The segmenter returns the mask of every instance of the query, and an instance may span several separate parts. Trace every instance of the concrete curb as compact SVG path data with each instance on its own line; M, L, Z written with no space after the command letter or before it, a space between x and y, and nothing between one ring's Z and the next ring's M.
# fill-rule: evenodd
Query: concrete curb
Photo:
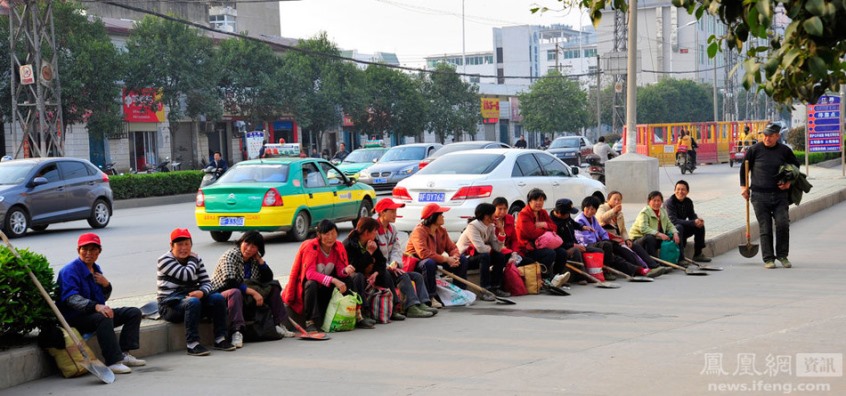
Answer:
M51 356L33 344L0 353L0 391L30 381L57 374L57 370ZM141 349L132 352L134 356L141 357L185 350L184 325L158 321L144 320L141 326L140 339ZM820 197L808 200L797 206L790 207L791 222L795 222L846 200L846 188ZM706 250L713 256L733 251L741 244L745 243L745 226L721 234L706 240ZM186 194L178 196L158 197L115 201L115 209L131 208L189 202L194 200L194 194ZM201 323L201 339L204 345L212 345L212 326L208 323ZM759 227L752 216L751 235L757 236ZM87 342L98 355L99 353L98 342ZM688 243L687 255L692 254L692 243Z

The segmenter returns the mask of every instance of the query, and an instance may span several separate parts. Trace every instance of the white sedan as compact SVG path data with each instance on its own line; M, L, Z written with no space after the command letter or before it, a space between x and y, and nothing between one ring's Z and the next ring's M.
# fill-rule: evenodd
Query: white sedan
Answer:
M433 202L452 209L444 214L446 230L457 233L464 229L479 203L490 202L497 197L505 197L510 204L509 213L515 214L526 205L526 196L532 188L541 188L547 196L545 208L551 211L557 199L568 198L578 204L586 196L598 193L605 195L605 186L600 182L578 175L578 168L567 166L555 157L543 151L535 150L489 149L457 152L444 155L414 175L400 182L393 190L392 199L405 203L406 207L398 209L397 229L410 232L419 222L422 209L426 204Z

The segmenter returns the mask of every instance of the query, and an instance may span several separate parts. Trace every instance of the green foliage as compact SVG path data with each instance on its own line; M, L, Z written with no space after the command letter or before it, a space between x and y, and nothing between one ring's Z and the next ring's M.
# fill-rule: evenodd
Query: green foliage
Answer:
M110 185L112 189L115 200L159 196L163 196L193 193L197 192L203 176L203 172L195 170L187 170L185 171L177 171L167 172L130 174L109 176Z
M354 64L333 59L341 54L336 45L329 40L325 32L322 32L315 37L307 40L301 40L297 47L309 52L288 51L283 58L283 65L276 77L282 84L282 92L286 100L284 107L292 114L303 129L305 143L313 142L319 145L324 131L338 126L342 119L342 111L361 107L361 73ZM314 54L323 54L328 56L318 56Z
M600 101L601 123L607 125L612 125L613 107L615 93L613 83L600 90ZM595 89L591 89L588 93L587 107L589 115L589 125L597 125L596 114L596 97L597 93Z
M284 99L282 95L281 81L276 78L282 66L282 61L267 44L241 38L232 38L221 41L216 52L217 64L220 70L217 88L220 99L226 112L235 115L242 116L254 124L263 120L275 119L282 115L282 105Z
M423 130L426 116L424 100L421 91L420 81L398 70L378 65L371 65L364 71L363 88L363 106L357 109L351 109L347 112L352 115L356 130L360 133L383 132L392 133L400 137L405 136L415 136Z
M565 78L558 72L553 70L533 84L528 91L519 95L520 104L524 128L529 131L553 134L557 132L575 132L588 125L589 115L586 93L580 89L578 82Z
M839 153L825 153L816 152L808 154L808 160L809 164L814 164L826 161L831 159L840 158L841 154ZM804 164L805 153L804 151L794 150L794 153L800 163Z
M436 67L433 73L422 77L422 88L424 100L427 105L426 128L436 134L438 142L445 143L447 137L467 133L474 135L480 118L480 101L477 87L462 81L452 66L441 62Z
M53 279L53 272L46 258L42 255L31 252L27 249L17 250L24 260L18 261L11 251L5 246L0 246L0 338L7 336L23 336L36 328L55 321L55 316L27 274L26 264L52 297L55 289L55 283Z
M788 131L787 138L787 142L792 146L794 150L801 151L805 151L805 125L799 127L793 128Z
M713 117L711 89L706 85L697 83L691 80L681 80L666 78L655 84L639 88L637 94L637 119L639 123L699 122L704 121L711 121Z
M796 100L806 103L816 103L817 99L827 91L838 91L840 84L846 83L846 64L843 60L846 53L846 30L842 27L846 16L846 3L840 0L756 0L734 1L696 0L673 0L672 4L701 19L706 12L718 18L726 27L726 33L718 37L713 34L709 39L708 54L712 58L725 47L747 57L743 64L743 86L747 89L757 88L764 91L777 102L790 106ZM598 26L602 16L602 11L609 7L625 12L629 6L625 0L557 0L569 7L579 7L588 9L594 25ZM772 29L776 6L783 6L789 23L783 32Z
M156 88L162 91L162 100L169 108L168 117L171 122L176 122L185 116L194 117L204 115L210 120L218 119L222 115L222 111L216 90L220 68L215 62L213 56L211 39L202 35L200 31L183 24L151 16L147 16L136 24L126 42L127 71L125 80L127 89Z

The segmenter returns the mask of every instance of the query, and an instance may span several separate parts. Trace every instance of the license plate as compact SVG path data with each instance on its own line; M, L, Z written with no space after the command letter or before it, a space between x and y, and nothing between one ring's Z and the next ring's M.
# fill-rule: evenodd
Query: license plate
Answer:
M375 184L383 184L387 183L387 179L385 178L375 178L374 181Z
M418 196L418 201L421 202L443 202L445 197L445 193L420 193Z
M220 217L219 220L219 225L222 226L244 226L244 217Z

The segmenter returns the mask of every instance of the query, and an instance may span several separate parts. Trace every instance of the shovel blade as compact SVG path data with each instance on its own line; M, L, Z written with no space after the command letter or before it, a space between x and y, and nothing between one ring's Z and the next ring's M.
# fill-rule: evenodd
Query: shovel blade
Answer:
M631 282L653 282L655 278L644 276L634 276L629 278L630 283Z
M107 384L112 384L115 380L115 374L106 366L102 363L98 361L89 361L85 363L85 368L92 374L98 378L103 382Z
M689 269L685 271L686 275L693 276L706 276L709 274L708 273L690 269Z
M616 283L610 282L601 282L597 284L597 287L601 288L610 289L615 289L620 288L620 285Z
M738 246L739 253L746 258L750 258L754 257L758 254L759 246L755 244L748 243L746 244Z

